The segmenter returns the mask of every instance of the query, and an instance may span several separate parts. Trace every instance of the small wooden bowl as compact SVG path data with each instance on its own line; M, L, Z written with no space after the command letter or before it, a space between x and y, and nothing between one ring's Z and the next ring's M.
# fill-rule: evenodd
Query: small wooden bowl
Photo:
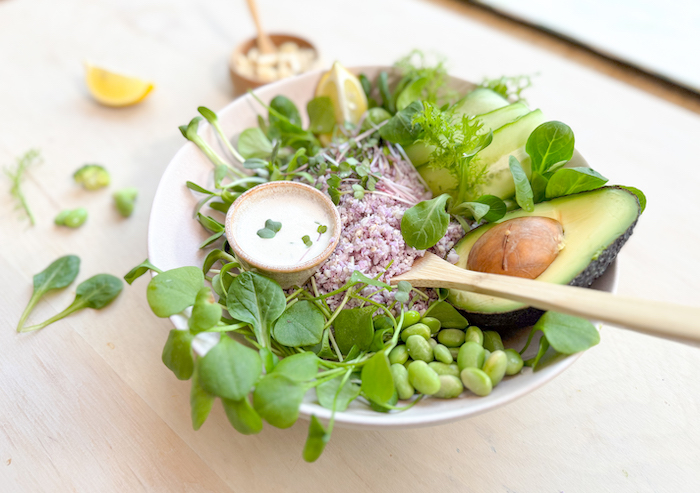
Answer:
M237 69L236 62L237 57L242 54L247 54L250 49L256 46L257 36L247 40L235 47L229 60L229 71L234 90L234 95L237 97L247 92L274 81L264 81L241 74ZM315 57L315 61L319 60L318 51L314 45L307 40L294 35L282 34L269 34L274 46L278 47L287 42L292 42L296 44L301 48L308 48L313 50ZM311 70L317 67L312 65Z

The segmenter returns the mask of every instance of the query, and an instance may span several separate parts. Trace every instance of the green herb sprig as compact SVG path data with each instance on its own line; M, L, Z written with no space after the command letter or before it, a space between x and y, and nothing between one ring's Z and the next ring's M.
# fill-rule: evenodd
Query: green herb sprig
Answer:
M22 208L25 212L32 226L35 225L35 219L22 190L21 185L28 168L34 164L38 164L41 160L39 151L35 149L31 149L22 156L18 158L14 170L6 166L3 170L10 179L11 183L10 193L18 202L18 208Z

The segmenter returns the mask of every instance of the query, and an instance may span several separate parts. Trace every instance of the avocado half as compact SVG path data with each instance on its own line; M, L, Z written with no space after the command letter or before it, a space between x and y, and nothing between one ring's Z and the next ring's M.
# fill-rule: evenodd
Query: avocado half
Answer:
M545 271L536 278L540 281L584 287L589 287L595 279L602 275L631 235L640 213L639 201L633 193L618 187L605 187L595 190L562 197L536 204L533 212L518 210L507 213L500 221L483 225L466 234L454 248L460 257L457 266L465 268L471 248L480 237L497 223L524 216L540 216L555 219L562 224L564 235L564 247ZM465 313L470 324L504 329L525 327L534 324L543 312L520 303L466 291L450 290L448 301L454 306Z

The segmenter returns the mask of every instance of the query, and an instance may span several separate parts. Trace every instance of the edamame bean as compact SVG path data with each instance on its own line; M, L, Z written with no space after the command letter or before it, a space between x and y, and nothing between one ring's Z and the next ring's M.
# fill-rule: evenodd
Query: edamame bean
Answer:
M72 210L65 210L59 213L56 217L54 221L56 225L62 226L66 226L72 228L76 228L80 226L87 220L88 214L87 210L83 207Z
M421 323L417 323L406 328L401 331L401 338L405 343L409 336L414 335L419 335L423 337L427 340L431 338L431 334L430 329L427 325Z
M118 191L113 194L115 205L120 214L124 217L129 217L133 212L136 198L138 194L138 190L132 186Z
M457 360L459 351L460 348L458 347L453 347L455 348L449 347L448 348L454 360Z
M496 350L503 350L504 346L499 333L494 331L483 331L483 347L488 350L492 352Z
M448 375L439 375L440 385L440 389L434 395L434 397L448 399L458 397L462 392L464 388L462 382L459 377Z
M508 359L505 375L514 375L520 372L523 367L523 359L517 351L513 349L505 349L505 353Z
M481 345L473 341L466 342L460 347L457 359L458 368L462 370L465 368L481 368L484 362L484 355L485 351Z
M451 375L457 377L459 377L460 372L458 366L455 364L446 364L439 362L429 362L429 367L435 371L439 375Z
M433 349L438 345L438 342L432 337L428 339L429 344L430 344Z
M479 327L475 326L471 326L467 328L465 335L465 341L472 341L477 343L483 347L484 342L484 338L483 333Z
M486 349L484 351L484 362L490 357L491 353L492 352ZM483 367L483 364L482 365Z
M432 348L426 339L419 335L412 335L407 338L406 345L409 355L412 359L427 362L433 361L433 350Z
M487 374L491 380L493 388L498 385L505 375L508 359L504 351L500 350L497 350L492 352L488 359L484 363L482 368L483 372Z
M435 318L431 317L425 317L421 319L421 322L429 327L433 335L438 333L441 327L441 324L439 320Z
M438 361L447 364L451 363L455 360L447 347L441 344L436 344L433 348L434 358Z
M481 396L485 396L491 393L492 389L492 382L488 375L479 369L470 367L462 370L460 374L460 377L465 387L475 394Z
M402 364L406 362L409 357L407 347L404 345L399 345L394 347L389 354L389 360L391 364L397 363Z
M465 335L464 331L457 329L442 329L438 334L437 338L440 343L448 347L459 347L464 343L465 339Z
M409 383L420 393L427 395L432 395L439 391L440 387L440 382L439 375L434 370L430 368L426 362L422 361L414 361L409 366L408 371Z
M404 313L403 327L408 327L415 324L419 322L421 318L419 311L411 310Z
M399 399L403 400L408 399L414 395L415 391L409 382L408 371L402 364L392 364L390 368Z

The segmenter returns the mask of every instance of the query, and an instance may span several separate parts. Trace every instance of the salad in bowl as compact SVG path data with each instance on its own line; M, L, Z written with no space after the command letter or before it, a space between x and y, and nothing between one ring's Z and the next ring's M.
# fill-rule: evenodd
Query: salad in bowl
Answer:
M392 287L391 279L410 270L415 260L430 252L466 269L613 290L614 258L630 235L645 202L642 192L630 187L612 186L574 150L574 132L562 122L550 121L520 98L526 78L504 78L477 85L448 76L442 65L425 66L415 53L392 67L361 67L349 70L336 63L330 71L311 73L265 86L236 100L218 114L204 107L181 131L188 141L169 165L156 192L149 229L149 258L126 275L128 283L150 271L147 298L155 316L172 318L174 325L163 350L163 362L180 380L191 380L191 410L194 429L201 427L218 399L234 429L254 435L266 424L284 429L293 425L300 415L310 419L308 438L302 453L306 461L317 460L329 440L335 423L361 428L427 426L481 413L510 401L542 385L569 366L578 354L599 342L598 330L587 320L552 312L543 312L515 302L458 290L416 288L403 281ZM308 272L301 278L278 277L278 270L300 265ZM246 211L228 221L234 208Z

